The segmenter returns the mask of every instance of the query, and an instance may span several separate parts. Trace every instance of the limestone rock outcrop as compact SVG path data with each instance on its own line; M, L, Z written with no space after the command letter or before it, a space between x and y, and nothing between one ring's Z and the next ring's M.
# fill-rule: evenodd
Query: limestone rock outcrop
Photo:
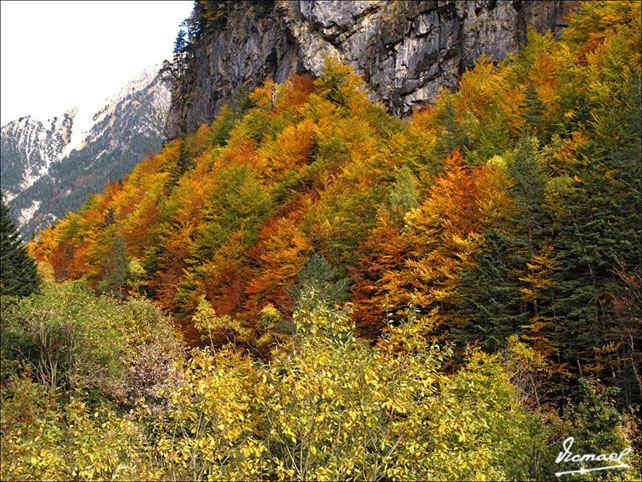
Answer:
M199 38L185 72L174 85L171 105L165 133L170 139L205 122L210 122L224 104L233 102L238 92L250 90L269 78L281 83L293 72L319 74L326 56L333 55L350 63L365 78L372 98L384 102L393 113L403 115L434 98L442 88L455 89L460 75L483 54L499 60L517 52L521 43L525 42L527 26L531 26L540 32L555 28L558 22L561 0L421 0L417 1L359 0L278 0L271 2L238 1L228 14L225 25L204 34Z

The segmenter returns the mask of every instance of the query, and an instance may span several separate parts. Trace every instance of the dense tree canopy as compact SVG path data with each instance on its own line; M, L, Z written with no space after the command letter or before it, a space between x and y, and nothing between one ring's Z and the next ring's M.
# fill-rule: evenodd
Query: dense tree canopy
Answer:
M485 57L463 76L457 93L443 92L434 105L417 112L405 125L365 97L363 82L345 65L329 59L319 79L295 76L282 85L268 82L249 96L255 106L242 115L225 111L209 126L167 144L160 153L142 162L119 184L115 184L42 235L32 252L53 265L57 277L85 277L100 291L126 293L135 286L175 314L186 334L196 335L190 320L203 295L219 314L235 317L259 338L257 316L266 305L274 306L286 320L291 318L296 302L287 289L310 257L321 256L340 277L350 276L349 296L358 332L375 340L388 322L401 319L409 305L435 318L431 339L475 343L493 352L500 351L514 333L548 359L553 377L548 383L557 392L573 378L593 373L622 388L626 400L640 400L640 366L632 356L640 341L639 317L624 315L621 306L639 293L640 245L640 21L626 2L587 4L571 20L560 41L531 31L519 56L498 64ZM131 262L144 269L137 278L128 271Z
M641 34L639 6L629 2L586 2L570 19L559 40L531 31L518 55L500 63L484 57L463 75L457 92L442 92L435 102L401 121L367 98L363 81L348 66L329 57L320 77L294 76L281 85L268 81L249 95L250 106L225 108L213 122L166 144L160 152L143 160L132 172L43 233L29 251L60 280L79 280L112 299L103 310L139 309L126 319L147 320L150 331L168 329L142 298L149 298L169 315L191 349L171 384L139 404L104 385L79 386L73 403L61 408L28 373L20 379L14 363L5 427L11 426L3 471L13 477L37 473L51 455L66 478L143 477L151 479L479 479L543 480L562 468L554 460L563 438L574 436L585 453L622 450L634 443L636 414L641 398L641 191L640 100ZM38 408L43 417L75 417L92 434L105 423L104 440L129 447L126 454L87 448L77 459L55 445L63 433L78 437L72 426L52 433L26 416L18 398ZM15 319L31 320L49 300L34 296L8 310ZM117 346L104 347L118 374L124 325L104 322ZM144 350L132 349L134 373L145 373ZM89 471L77 461L86 456L100 461ZM12 325L12 336L28 338L29 331ZM93 419L88 406L103 396ZM639 454L633 453L629 465L639 467ZM57 330L59 316L45 319ZM78 340L88 335L80 322Z

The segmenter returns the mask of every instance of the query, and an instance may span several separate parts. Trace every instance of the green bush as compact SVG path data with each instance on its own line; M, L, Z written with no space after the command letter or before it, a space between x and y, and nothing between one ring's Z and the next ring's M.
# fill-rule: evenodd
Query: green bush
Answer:
M44 283L42 292L22 299L3 311L2 338L3 351L9 359L20 360L36 379L54 391L59 389L94 388L107 393L112 393L124 375L119 359L123 351L122 336L116 327L117 319L117 303L109 298L97 297L82 283L69 282L64 284Z
M181 363L183 358L183 345L172 324L151 302L138 299L123 303L104 296L96 296L83 282L67 282L60 284L45 282L41 292L19 300L4 297L2 309L2 382L6 383L10 375L17 372L21 365L37 380L53 392L81 389L97 391L97 395L107 396L131 404L142 397L149 403L161 403L158 392L170 385L177 375L176 363Z

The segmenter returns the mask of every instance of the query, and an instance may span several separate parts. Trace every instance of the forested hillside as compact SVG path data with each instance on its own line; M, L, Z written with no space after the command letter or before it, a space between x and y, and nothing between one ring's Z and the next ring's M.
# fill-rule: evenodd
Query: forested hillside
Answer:
M0 183L5 201L26 240L65 216L68 211L80 209L89 194L103 191L108 181L120 179L132 169L146 152L157 151L165 139L162 133L171 95L163 82L158 65L150 67L95 109L89 106L71 109L52 121L42 122L28 116L4 125L1 132L2 175Z
M52 476L77 478L230 479L498 480L553 479L556 471L581 467L554 463L564 438L575 436L575 453L616 453L639 442L641 307L641 197L640 102L641 34L639 3L587 2L572 16L559 41L531 30L519 55L498 63L484 57L462 77L457 92L445 92L405 122L365 96L362 80L346 65L328 57L321 77L294 76L281 85L268 82L199 130L166 143L160 152L141 161L130 174L42 233L29 249L50 276L40 294L7 303L3 310L17 323L6 328L33 358L3 374L3 477L31 476L49 465ZM90 316L78 323L79 339L108 338L94 345L113 372L92 370L90 353L64 358L75 338L64 338L58 389L50 371L33 371L48 349L36 335L44 312L61 332L83 302L91 304ZM640 468L640 452L630 452L625 470L592 473L634 480ZM170 331L168 314L190 350L183 362L173 336L157 336ZM143 362L141 352L152 353L170 376L160 382L159 368ZM39 421L50 420L64 428L54 433ZM19 360L18 352L3 349L3 359ZM29 416L24 399L38 408Z

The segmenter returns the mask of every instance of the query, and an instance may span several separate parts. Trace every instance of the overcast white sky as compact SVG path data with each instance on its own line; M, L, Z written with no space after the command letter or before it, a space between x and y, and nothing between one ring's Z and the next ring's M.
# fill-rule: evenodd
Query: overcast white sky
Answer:
M134 78L145 68L171 56L174 42L180 23L192 12L193 0L181 1L0 1L1 36L0 71L0 108L2 125L21 116L32 115L42 119L63 113L67 109L80 105L94 104L114 94L128 81Z

